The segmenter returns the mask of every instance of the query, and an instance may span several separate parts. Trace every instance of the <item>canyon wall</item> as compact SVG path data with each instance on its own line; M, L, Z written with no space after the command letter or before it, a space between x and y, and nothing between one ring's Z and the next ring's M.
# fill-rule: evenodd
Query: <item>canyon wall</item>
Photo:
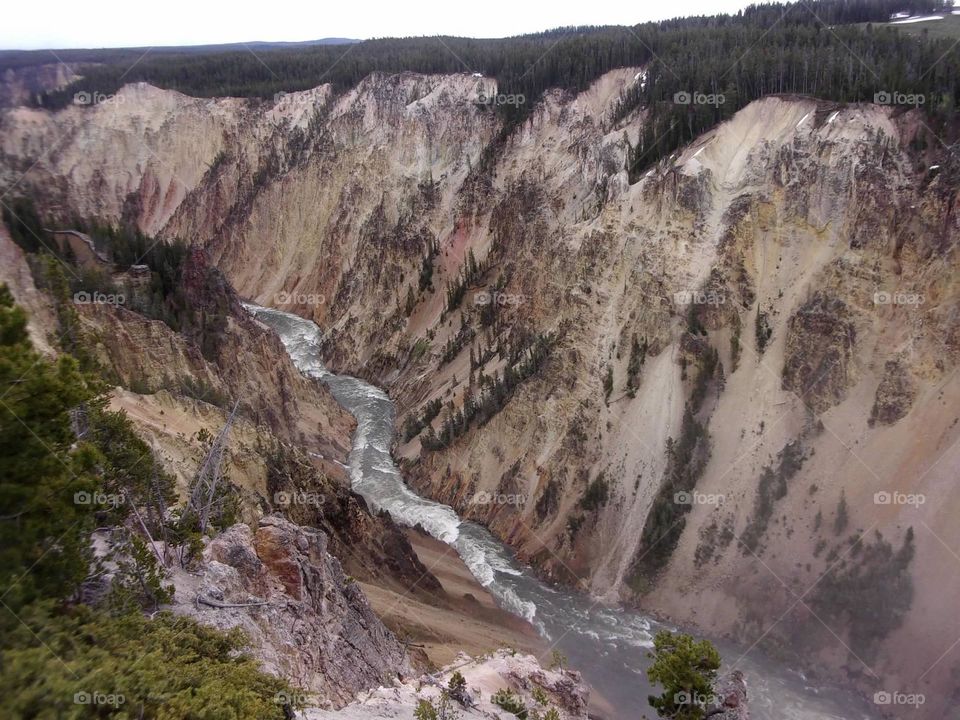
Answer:
M926 693L930 717L943 716L960 666L951 644L960 633L950 599L960 592L960 531L956 524L960 390L956 196L960 167L947 147L918 141L921 115L878 106L825 104L809 98L769 97L753 103L630 185L625 158L644 121L642 113L615 124L610 120L618 94L643 75L627 68L606 74L583 94L548 93L527 122L507 133L478 97L491 81L470 76L373 75L339 97L327 86L266 101L191 98L143 85L126 86L113 102L50 113L17 107L0 116L0 162L7 184L32 193L46 213L66 224L75 215L134 223L145 232L197 242L243 297L314 319L326 331L328 365L383 384L398 403L399 455L412 486L490 527L547 577L686 622L850 678L866 691Z

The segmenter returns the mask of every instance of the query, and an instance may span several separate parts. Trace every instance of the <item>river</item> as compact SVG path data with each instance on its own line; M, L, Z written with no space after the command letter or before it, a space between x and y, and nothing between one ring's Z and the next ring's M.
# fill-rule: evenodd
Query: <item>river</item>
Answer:
M655 716L646 699L652 690L646 678L647 652L658 629L675 629L630 610L599 604L583 593L547 585L514 558L513 552L480 525L460 519L452 508L417 495L407 487L391 456L395 411L394 404L382 390L356 378L329 372L320 360L321 330L315 324L295 315L247 304L246 309L277 332L298 370L326 384L338 402L357 419L348 466L353 489L376 511L387 510L396 522L410 527L419 523L430 535L452 546L479 582L494 596L501 607L530 621L546 639L568 657L570 666L581 671L585 680L618 711L619 718L634 720ZM747 678L751 717L757 720L874 720L877 716L860 698L835 687L813 687L802 674L779 665L755 651L742 658L742 650L712 638L726 661L742 670Z

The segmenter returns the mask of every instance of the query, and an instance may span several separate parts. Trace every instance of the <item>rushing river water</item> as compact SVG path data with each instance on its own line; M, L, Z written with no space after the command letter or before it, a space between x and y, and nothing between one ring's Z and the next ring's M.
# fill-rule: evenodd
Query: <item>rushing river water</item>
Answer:
M460 519L451 507L418 496L407 487L390 454L394 428L394 404L383 391L358 379L329 372L320 359L321 330L313 323L295 315L247 304L247 309L277 332L296 366L306 375L326 383L337 401L357 419L348 468L353 487L375 510L386 509L398 523L409 526L419 523L429 534L453 547L479 582L485 586L503 608L528 620L580 670L588 683L617 710L619 718L634 720L655 716L646 701L651 689L644 672L648 664L646 653L658 628L668 627L638 613L595 603L590 597L570 590L549 587L516 561L510 550L481 526ZM736 662L748 681L751 717L757 720L870 720L875 717L860 699L833 688L812 688L799 673L782 668L754 653ZM716 642L726 662L733 663L743 652L722 642Z

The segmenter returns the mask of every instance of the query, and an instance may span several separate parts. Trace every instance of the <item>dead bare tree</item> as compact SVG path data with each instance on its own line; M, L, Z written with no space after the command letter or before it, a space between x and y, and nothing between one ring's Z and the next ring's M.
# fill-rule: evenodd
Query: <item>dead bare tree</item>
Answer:
M233 407L223 427L214 439L196 474L186 512L195 516L198 520L199 533L203 534L208 524L211 510L217 502L217 493L222 477L222 464L226 443L230 429L234 421L239 403L239 397Z

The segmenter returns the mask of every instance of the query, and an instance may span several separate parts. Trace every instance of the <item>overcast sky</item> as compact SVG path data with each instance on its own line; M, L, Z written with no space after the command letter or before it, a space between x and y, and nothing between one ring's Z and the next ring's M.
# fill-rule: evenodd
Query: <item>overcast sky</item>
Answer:
M272 0L250 3L215 0L166 0L150 3L122 0L7 0L0 26L0 49L72 48L181 45L255 41L298 41L329 37L370 38L445 34L476 37L500 37L572 25L631 24L680 16L736 12L753 0L678 0L670 2L647 0L557 0L550 2L523 0L416 0L409 2L350 0Z

